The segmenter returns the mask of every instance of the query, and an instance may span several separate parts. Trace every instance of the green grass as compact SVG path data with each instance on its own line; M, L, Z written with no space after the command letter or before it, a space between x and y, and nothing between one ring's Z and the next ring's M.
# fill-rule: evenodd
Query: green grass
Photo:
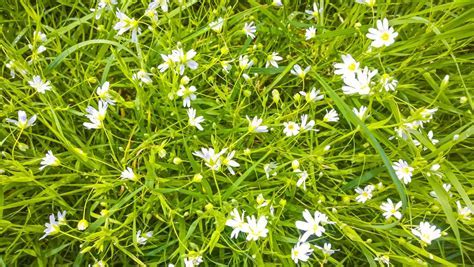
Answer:
M308 240L314 250L306 266L380 266L379 257L386 255L394 266L441 265L445 266L474 265L474 223L459 216L456 201L472 210L474 175L473 73L474 5L470 0L446 1L378 1L373 8L347 0L317 0L324 10L319 19L308 20L304 10L312 9L312 1L283 0L284 7L274 7L269 0L183 0L183 4L170 0L168 13L157 8L158 20L154 22L144 14L149 2L142 0L119 1L116 8L139 21L142 31L136 44L131 41L129 30L119 37L113 27L118 21L113 11L105 11L98 21L90 10L97 7L97 1L63 0L7 0L0 7L1 46L0 111L0 266L85 266L101 261L111 266L145 265L150 266L184 265L184 259L197 253L203 257L202 266L293 266L291 252L302 232L295 227L305 209L325 213L335 224L327 225L324 235ZM342 93L343 80L334 73L334 63L341 62L342 54L351 54L360 64L379 71L375 81L385 72L400 81L396 91L385 92L378 83L370 96L350 96ZM176 96L182 76L171 69L161 73L157 67L164 62L160 54L169 54L178 47L198 52L194 59L200 66L195 70L186 69L185 74L197 91L191 106L205 119L202 131L188 125L188 117L181 98ZM225 225L234 207L248 215L267 216L269 235L256 241L247 241L242 232L236 240L230 237L233 228ZM83 127L87 106L98 107L96 89L106 81L110 83L115 106L109 106L103 129L90 130ZM212 171L193 153L203 148L236 150L235 159L240 165L233 176L227 170ZM393 45L371 49L366 32L385 16L399 34ZM407 139L391 138L406 121L421 120L423 108L438 108L432 119ZM300 122L302 114L308 114L319 131L308 131L292 137L285 137L283 123L289 121ZM410 231L424 220L442 230L442 236L426 245ZM60 227L60 232L40 240L49 215L66 210L67 224ZM403 202L402 218L385 220L379 205L388 198ZM406 160L414 169L412 180L407 186L399 179L391 165L401 159ZM36 29L46 34L45 51L33 59L29 47ZM22 130L5 119L17 119L18 110L38 116L35 125ZM267 133L249 133L246 117L259 116L271 131ZM35 74L51 82L52 90L41 94L27 84ZM309 173L305 190L296 186L298 177L292 168L292 160L298 160L301 168ZM376 185L372 198L364 203L356 202L355 188ZM301 91L309 92L312 87L320 89L325 99L310 103L297 94ZM60 165L39 170L41 160L50 149L60 161ZM265 68L266 57L276 51L283 57L278 68ZM304 80L289 73L295 64L312 67ZM151 74L152 84L138 83L131 76L141 69ZM247 38L242 32L243 25L252 21L257 25L256 39ZM241 71L237 63L240 55L248 55L255 63L249 70ZM222 32L217 34L207 26L219 17L226 19ZM130 166L139 177L136 181L120 179L121 171ZM351 110L366 105L370 115L362 122ZM333 107L339 114L339 122L324 122L323 117ZM137 244L136 232L154 232L145 245ZM330 242L336 252L328 257L315 247ZM276 176L265 177L264 166L271 162L277 163ZM305 30L311 26L317 27L316 37L305 41ZM232 70L227 74L222 71L221 61L232 61ZM90 222L86 231L77 230L77 224L82 218ZM441 177L429 173L433 164L440 164ZM6 64L15 61L16 77L12 78ZM257 198L261 193L268 202L268 206L258 207ZM440 143L432 144L426 134L431 130ZM443 188L444 182L453 186L448 194ZM415 146L412 140L418 140L426 149ZM246 82L241 73L247 73L252 79Z

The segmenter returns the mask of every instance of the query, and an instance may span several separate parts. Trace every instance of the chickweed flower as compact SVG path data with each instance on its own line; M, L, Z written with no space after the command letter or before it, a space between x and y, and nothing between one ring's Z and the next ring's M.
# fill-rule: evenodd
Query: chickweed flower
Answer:
M158 65L158 69L163 73L164 72L174 64L173 58L171 53L170 55L161 54L160 56L161 56L164 62L162 64Z
M384 212L383 215L387 220L392 216L393 216L397 219L401 219L402 215L398 210L401 208L402 204L401 200L397 203L395 205L389 197L387 200L387 202L383 202L380 207Z
M212 148L201 148L201 151L196 151L192 154L204 160L206 167L207 165L210 169L215 171L220 169L222 163L221 158L222 154L224 154L227 150L228 149L224 149L216 154L215 150Z
M315 37L316 35L316 28L312 26L310 28L306 29L305 36L306 40L309 40Z
M306 181L309 176L307 172L308 171L302 171L298 169L295 171L299 177L299 178L296 184L297 187L300 188L302 187L305 192L306 189Z
M110 84L107 80L103 85L98 87L96 91L96 93L99 97L102 100L111 105L115 105L115 102L109 92Z
M249 60L249 59L247 55L239 56L239 66L241 70L244 70L249 68L254 64L253 60Z
M277 164L275 162L271 162L269 163L264 165L263 169L264 169L265 174L267 178L270 178L270 176L276 176L277 174L278 173L274 170L277 168Z
M143 234L141 230L138 230L136 234L137 243L141 245L145 245L147 243L148 239L152 237L154 232L150 231Z
M243 26L243 31L246 36L252 38L250 39L254 39L255 37L256 27L253 21L249 23L245 23L244 28Z
M367 113L366 115L368 108L366 106L362 106L358 109L357 108L353 108L353 110L352 110L357 117L362 121L364 121L367 115Z
M287 135L286 136L290 137L291 136L295 136L299 133L300 129L299 125L292 121L288 121L290 122L284 122L283 124L285 128L284 127L283 133Z
M218 33L220 33L222 30L224 22L224 19L221 17L220 16L217 20L210 23L209 22L209 27L214 31Z
M132 42L137 43L138 41L138 35L141 34L141 29L139 26L139 21L135 20L135 18L130 18L126 15L120 11L119 10L116 12L116 16L119 20L119 22L115 24L113 28L118 31L116 35L121 35L126 32L130 30L132 35L132 39L131 37Z
M338 250L335 250L331 249L332 245L331 244L326 242L327 243L324 243L323 247L318 246L314 246L316 247L321 250L321 251L325 257L330 256L336 252Z
M339 121L339 117L337 111L335 109L331 109L328 111L327 109L324 118L323 116L323 121L326 122L335 122Z
M315 122L314 120L310 120L308 123L308 116L307 114L303 114L301 117L301 122L300 129L301 133L303 131L307 131L312 130L315 124Z
M307 66L304 70L297 64L296 63L293 67L292 71L291 69L291 74L292 74L301 78L302 79L304 79L307 73L310 71L311 67L312 66Z
M354 77L357 72L359 71L359 67L360 63L355 60L350 54L346 54L341 56L343 62L341 63L335 63L334 66L336 69L334 73L337 75L341 75L343 78L350 77Z
M128 167L123 171L122 172L120 178L122 178L124 180L128 179L129 180L136 180L137 178L137 177L133 170L129 167Z
M49 81L44 82L41 78L41 77L37 75L35 76L34 76L32 80L28 82L30 86L36 90L40 93L43 94L47 91L51 90L52 88Z
M259 118L256 116L251 120L247 115L246 118L249 124L248 129L249 132L252 133L259 133L268 132L268 127L263 125L261 125L263 120L260 118Z
M420 238L423 242L427 244L431 244L432 241L440 237L441 237L441 230L437 229L435 225L430 225L430 223L426 222L421 222L416 228L412 229L412 233L416 236Z
M234 154L235 156L235 151L231 151L227 156L228 157L222 157L221 161L222 165L227 167L228 171L233 175L235 175L233 168L241 166L240 165L240 164L233 160Z
M356 76L345 76L343 80L345 85L342 88L344 94L353 95L351 94L367 95L371 93L371 87L373 83L371 80L378 72L377 70L371 71L366 67L362 70L356 70Z
M401 180L406 184L411 183L412 173L414 170L407 162L401 159L397 162L393 163L393 165L392 166L396 173L397 177Z
M22 130L27 128L33 126L37 118L36 114L34 115L29 119L28 119L25 111L21 110L19 110L18 113L18 120L11 119L7 118L6 120L7 122L15 124L18 128Z
M104 10L112 10L113 8L113 6L117 5L117 0L100 0L98 4L98 5L97 9L91 9L92 12L96 12L95 19L96 17L96 20L100 19L102 14Z
M49 150L45 156L44 158L43 156L41 163L40 162L41 167L38 169L43 170L45 167L50 166L58 166L60 165L60 161L54 156L51 150Z
M195 86L185 87L184 85L180 85L180 89L177 91L177 95L183 98L183 107L191 107L191 101L195 100L196 99L196 95L193 93L197 91L197 90Z
M380 81L383 87L386 91L395 91L396 88L398 84L398 81L389 75L385 73L382 76Z
M203 262L202 256L200 255L188 255L188 257L184 259L184 261L185 267L191 267L201 265L199 264Z
M153 82L149 75L150 74L145 71L146 70L140 69L138 72L133 74L132 77L133 80L138 81L141 83L150 84Z
M49 217L49 223L45 223L44 235L38 240L41 240L45 238L45 237L54 235L60 232L60 225L58 221L57 222L54 214L51 214Z
M324 95L320 95L320 90L315 90L314 86L309 93L302 91L299 92L299 94L305 97L306 102L311 103L324 99Z
M180 75L183 75L186 67L187 67L192 70L196 70L198 68L198 64L193 58L197 55L196 51L192 49L186 52L186 53L180 48L176 50L171 51L173 52L172 53L171 57L173 61L174 62L178 64L179 70Z
M320 238L325 231L324 224L331 224L326 215L318 211L314 212L314 218L311 213L306 209L303 212L303 216L306 221L296 221L295 225L298 230L304 231L304 234L300 237L299 242L305 242L312 234Z
M368 185L362 189L359 187L358 187L354 190L359 194L356 198L356 201L362 203L364 203L372 198L372 193L374 189L375 189L373 185Z
M305 13L309 15L308 19L312 19L313 18L317 19L319 16L323 11L323 7L322 7L318 9L316 2L313 2L313 9L311 10L305 10Z
M300 261L304 262L308 261L309 258L313 252L313 249L311 249L310 244L306 242L299 242L292 248L291 253L291 257L293 261L297 264Z
M198 130L203 131L203 127L201 125L202 122L204 122L204 118L201 116L196 117L196 110L192 108L190 108L187 110L188 118L188 124L192 126L197 128Z
M282 61L280 60L284 59L275 52L272 52L271 54L267 56L267 59L265 67L268 68L270 65L276 68L278 68L278 61Z
M444 190L448 193L449 193L450 198L453 195L450 193L449 192L452 186L451 184L444 183L442 186ZM434 198L438 198L438 197L435 191L432 191L428 194Z
M247 223L248 227L244 229L247 234L247 241L251 241L252 240L256 241L261 238L265 238L266 237L268 233L268 229L266 227L268 222L265 216L260 216L257 221L254 215L250 216L247 216Z
M35 30L33 34L33 43L38 43L47 41L47 37L46 34L45 34L40 31Z
M83 123L84 126L88 129L99 129L103 127L103 120L105 119L107 111L108 106L107 102L105 102L99 99L98 104L98 109L92 108L94 107L88 106L86 109L87 114L85 116L91 121Z
M389 23L387 19L385 18L382 20L377 20L377 29L373 28L370 28L369 31L366 36L370 39L372 40L371 46L377 48L384 46L389 46L395 42L395 38L398 36L398 32L394 32L396 31L392 28L394 27L389 27Z
M460 201L456 201L457 208L457 212L460 219L468 221L472 219L471 218L472 210L468 207L462 207Z
M246 232L249 225L245 222L244 217L245 211L242 212L241 216L239 212L235 207L234 210L230 213L231 217L231 219L226 220L226 226L232 227L233 229L232 233L231 234L231 238L237 238L240 232Z

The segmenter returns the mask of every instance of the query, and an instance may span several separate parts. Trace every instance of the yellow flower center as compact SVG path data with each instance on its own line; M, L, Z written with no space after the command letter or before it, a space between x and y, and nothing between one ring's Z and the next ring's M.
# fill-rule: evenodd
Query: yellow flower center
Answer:
M356 69L356 65L357 64L353 63L349 65L348 68L350 71L355 71Z
M385 32L381 35L381 39L385 41L388 41L390 37L389 33Z

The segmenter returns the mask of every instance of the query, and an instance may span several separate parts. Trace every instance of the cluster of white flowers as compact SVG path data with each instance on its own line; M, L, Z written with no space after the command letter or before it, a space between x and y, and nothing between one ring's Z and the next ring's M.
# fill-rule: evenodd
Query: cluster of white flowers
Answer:
M61 212L63 213L59 212L57 214L57 220L56 218L54 214L54 213L49 216L49 223L45 223L44 235L38 240L41 240L45 238L45 237L55 235L59 233L60 231L60 226L63 225L67 224L65 216L66 216L66 211Z
M226 221L226 225L233 228L233 230L231 234L231 238L237 238L240 232L247 234L246 241L252 241L250 240L256 241L262 238L266 238L268 233L267 224L268 222L266 216L261 216L257 219L254 215L248 216L244 219L245 210L240 214L236 207L230 214L231 218Z

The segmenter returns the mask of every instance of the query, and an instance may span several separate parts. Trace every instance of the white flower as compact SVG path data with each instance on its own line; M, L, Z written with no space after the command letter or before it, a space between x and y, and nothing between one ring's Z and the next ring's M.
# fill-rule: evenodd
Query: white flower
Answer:
M222 165L227 166L228 171L233 175L235 175L235 173L232 167L239 167L240 165L240 164L233 160L234 154L235 156L235 151L231 151L227 156L228 157L222 157L221 161Z
M100 19L104 9L107 10L112 10L113 6L117 4L117 0L100 0L97 9L91 9L92 12L96 12L96 16L95 17L97 20Z
M239 212L235 207L234 209L230 214L232 218L227 220L225 225L233 228L233 230L231 234L231 238L237 238L240 232L246 232L248 228L248 226L244 219L245 210L241 213L243 214L241 216Z
M420 110L420 114L423 119L424 122L430 122L433 117L433 116L438 109L438 108L429 109L425 108L421 108Z
M300 131L306 131L310 130L314 127L315 123L315 121L313 120L309 120L311 121L307 122L308 118L308 116L307 114L303 114L301 117L301 120Z
M247 234L247 236L246 240L249 241L253 240L256 241L261 238L265 238L266 237L268 233L268 229L266 228L267 222L266 216L262 216L258 218L258 220L252 215L251 217L247 215L247 222L248 228L244 229Z
M66 211L63 211L62 213L58 211L57 214L57 221L58 225L65 225L67 224L66 219Z
M185 87L184 85L180 85L180 89L177 91L177 95L183 98L183 107L191 107L191 101L196 99L196 95L193 93L197 90L195 86Z
M292 69L291 72L291 74L295 75L301 78L302 79L304 79L307 73L310 71L311 67L312 66L307 66L304 70L297 64L295 64Z
M313 87L309 93L303 92L305 91L300 91L299 94L305 97L305 100L309 103L324 99L324 95L320 95L320 90L318 90L316 91L314 87Z
M314 218L309 211L305 209L303 212L303 216L306 221L296 221L295 225L299 230L304 231L304 234L300 237L299 242L305 242L312 234L320 238L325 231L323 225L333 223L328 220L326 215L318 211L314 212Z
M359 67L360 63L355 60L350 54L346 54L341 56L343 63L335 63L334 66L336 69L334 73L337 75L342 75L343 78L348 77L354 77L357 72L358 70L359 72Z
M462 207L460 201L456 201L458 216L462 219L467 221L471 219L472 210L467 207Z
M302 187L305 192L306 188L306 181L309 175L308 175L307 171L302 171L298 169L293 172L296 172L299 177L298 181L297 181L296 185L298 188Z
M32 80L28 82L30 86L36 90L40 93L44 94L47 91L51 90L50 81L43 82L43 81L40 76L36 75L37 76L34 76Z
M328 110L326 110L326 113L324 117L323 116L323 121L326 122L335 122L339 121L339 117L337 111L335 109Z
M364 121L366 117L367 113L367 108L366 106L362 106L358 109L354 107L352 111L353 111L356 116L361 120Z
M251 120L247 115L246 118L249 124L248 129L249 132L252 133L257 133L268 132L268 127L260 124L262 124L262 119L256 116Z
M158 21L158 13L156 9L158 8L159 3L155 1L151 1L153 2L150 2L147 9L145 10L144 15L148 17L152 20L153 23L157 23Z
M435 225L431 225L427 222L421 222L420 225L413 229L412 228L412 233L416 236L417 236L424 242L430 245L433 240L438 238L441 237L441 230L437 229Z
M277 62L282 60L283 58L276 53L277 52L272 52L271 54L267 56L267 59L265 67L268 68L270 65L276 68L278 68L278 64Z
M450 193L449 192L452 186L451 184L444 183L442 186L447 193L449 193L450 198L453 195ZM428 194L434 198L438 198L438 197L435 191L432 191Z
M214 21L210 23L209 22L209 27L214 31L218 33L222 31L223 26L224 22L224 19L221 17L220 17L216 20L218 21Z
M318 18L321 13L322 15L323 9L323 8L318 9L316 2L313 2L313 10L305 10L305 13L309 15L308 19L317 18Z
M263 197L263 194L260 193L257 197L256 199L257 207L258 208L260 208L268 206L269 203L270 202Z
M214 149L212 148L201 148L201 151L196 151L192 154L204 160L205 164L212 170L219 170L219 169L221 165L221 155L225 153L228 149L224 149L218 153L215 153Z
M132 180L136 180L137 178L137 177L133 170L129 167L128 167L123 171L122 172L120 178L125 179Z
M398 81L389 75L385 73L384 73L381 78L381 83L383 87L386 91L395 91L396 88L398 84Z
M326 256L330 256L336 252L337 250L330 249L332 248L331 244L326 242L327 243L324 243L323 247L318 246L314 246L321 250L322 254Z
M252 39L256 38L255 37L256 27L253 21L249 23L245 23L243 30L243 31L246 35Z
M296 264L300 261L304 262L308 261L309 258L313 251L310 246L309 243L305 242L301 243L299 242L292 248L291 253L291 257Z
M368 6L373 7L375 5L376 1L377 0L356 0L357 3L368 5Z
M42 170L47 166L58 166L60 165L60 161L54 156L51 150L49 150L46 154L44 158L43 156L41 163L40 162L41 167L38 169Z
M380 207L384 212L383 215L387 220L392 216L393 216L398 219L401 219L402 215L398 210L402 206L402 202L400 201L397 203L395 205L389 197L387 200L387 202L383 202Z
M141 29L139 26L139 22L134 18L130 18L119 10L117 10L116 15L116 16L119 20L119 22L114 25L113 29L118 31L116 35L121 35L126 32L130 30L132 35L132 36L131 40L136 43L138 42L138 35L141 34Z
M351 94L367 95L370 93L372 84L371 80L378 72L377 70L371 71L366 67L362 70L358 69L356 72L356 76L345 76L343 80L345 85L342 88L344 94L352 95Z
M153 233L152 231L147 232L143 234L141 230L138 230L136 234L137 243L141 245L145 245L146 244L148 239L152 237Z
M163 73L164 72L171 66L173 65L173 59L172 54L170 55L161 54L161 56L164 62L162 64L158 65L159 70Z
M189 108L187 111L188 117L188 121L189 125L190 125L197 128L198 130L203 131L203 127L201 125L202 122L204 122L204 118L201 116L196 117L196 110L192 108Z
M282 1L283 0L273 0L272 2L272 6L273 5L277 7L279 7L283 6Z
M96 92L100 99L105 101L106 102L111 105L115 105L115 101L114 101L109 93L109 90L110 84L107 80L103 85L98 87L96 91Z
M28 121L28 119L25 111L21 110L19 110L18 113L18 120L11 119L7 118L6 120L7 122L15 124L18 128L23 129L33 126L37 118L36 114L32 116Z
M393 165L392 166L396 173L397 177L401 180L406 184L410 183L411 181L412 173L414 170L407 162L401 159L397 162L393 163Z
M362 189L359 187L358 187L354 190L359 194L356 198L356 201L362 203L364 203L372 198L372 193L374 189L374 186L372 185L368 185Z
M274 162L270 162L270 163L264 165L263 169L264 169L265 174L267 178L270 178L270 174L272 176L276 176L277 174L277 172L275 170L277 166L278 165Z
M374 260L379 261L379 263L386 264L388 266L390 266L390 260L389 256L385 255L383 255L379 257L375 257ZM374 0L373 0L374 2L376 1Z
M305 36L306 40L309 40L315 37L316 35L316 28L312 26L310 28L306 29Z
M33 41L34 43L39 42L43 42L47 41L47 37L46 34L42 33L41 31L37 31L35 30L33 34Z
M178 63L180 76L181 75L183 75L186 67L190 68L192 70L196 70L198 67L198 63L192 59L197 55L196 51L192 49L188 51L185 54L184 51L180 48L176 50L172 50L172 54L171 56L172 60L176 63Z
M198 255L196 256L189 256L189 257L184 259L185 267L190 267L197 266L201 263L203 262L202 256Z
M373 28L370 28L369 31L366 36L370 39L373 40L371 44L372 47L374 47L378 48L384 46L389 46L395 42L395 39L398 35L398 33L394 31L393 27L389 27L389 23L387 19L385 18L382 20L377 20L377 29Z
M288 122L284 122L283 124L285 128L283 131L284 134L289 137L291 136L295 136L299 133L300 129L299 125L292 121Z
M153 82L149 75L145 70L141 69L136 73L133 74L132 77L133 80L142 82L146 84L151 84Z
M83 231L88 228L89 224L87 220L83 219L82 219L78 222L77 227L77 229L81 231Z
M247 55L241 56L243 55L239 56L239 66L241 70L244 70L249 68L254 64L253 60L249 60L248 56Z
M88 129L98 129L103 127L103 120L105 119L107 111L108 106L107 102L100 100L98 102L98 108L97 110L89 105L86 109L86 112L89 114L84 115L90 120L90 124L88 121L82 124Z
M168 6L169 0L153 0L159 5L163 12L168 12L169 7Z
M440 142L438 141L440 140L434 139L434 136L433 131L430 130L427 135L428 138L433 145L435 145Z
M59 233L60 229L59 223L60 222L56 221L54 213L49 216L49 223L45 223L44 235L38 240L41 240L45 238L45 237Z
M224 73L230 73L228 72L232 69L232 65L229 63L232 61L221 61L221 63L222 69Z

